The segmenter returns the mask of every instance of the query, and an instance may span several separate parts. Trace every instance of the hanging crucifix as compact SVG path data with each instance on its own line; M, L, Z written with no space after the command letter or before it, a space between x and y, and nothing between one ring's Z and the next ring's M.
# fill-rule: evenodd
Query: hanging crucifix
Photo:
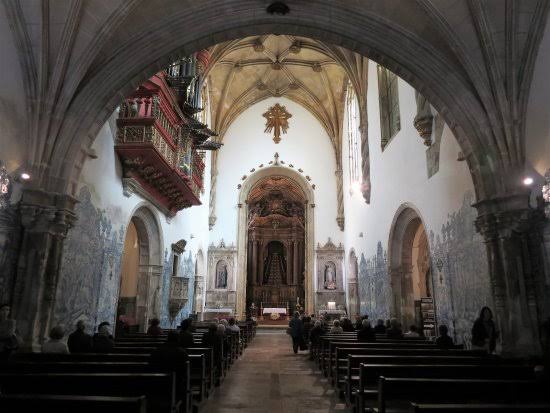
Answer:
M271 133L272 129L274 133L273 141L277 144L280 142L281 138L280 139L281 132L286 133L289 127L288 120L292 115L286 111L286 107L279 105L278 103L268 109L262 116L266 118L266 124L265 133Z

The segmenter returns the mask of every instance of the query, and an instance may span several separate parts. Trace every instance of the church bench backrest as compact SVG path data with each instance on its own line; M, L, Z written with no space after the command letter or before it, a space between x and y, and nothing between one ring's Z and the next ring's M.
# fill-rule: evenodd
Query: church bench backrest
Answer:
M406 343L401 342L395 343L375 343L377 342L369 343L354 342L336 341L330 341L329 343L328 354L323 355L328 359L324 362L325 370L326 368L325 374L328 376L332 376L334 365L335 367L335 352L337 347L350 347L373 348L394 348L398 349L405 348L428 349L432 349L436 348L434 344Z
M66 412L93 413L147 413L147 407L146 399L144 396L136 397L111 397L89 396L47 395L25 394L14 394L12 395L0 395L0 411L5 412L14 412L16 411L23 412L57 413Z
M353 355L372 356L376 355L409 356L444 356L488 358L485 353L478 351L450 350L434 348L428 349L388 349L372 348L350 347L336 347L335 352L334 375L336 378L336 382L338 382L338 377L342 374L346 374L349 376L348 368L352 370L359 368L359 362L353 363L355 359L349 360L348 356Z
M519 413L524 412L550 412L550 404L532 404L528 403L524 404L490 404L486 403L480 404L427 404L411 403L409 410L409 413L470 413L501 412L515 412Z
M517 402L537 400L541 401L549 397L543 393L543 386L539 383L529 380L499 380L465 379L394 378L380 377L378 383L378 413L386 413L386 409L391 408L393 412L399 410L407 411L410 402L443 402L447 403L466 402L493 402L498 403Z
M76 395L113 396L120 397L147 396L148 411L155 411L170 412L184 401L187 395L178 393L175 374L165 373L37 373L6 373L0 372L0 393L5 394L53 394Z

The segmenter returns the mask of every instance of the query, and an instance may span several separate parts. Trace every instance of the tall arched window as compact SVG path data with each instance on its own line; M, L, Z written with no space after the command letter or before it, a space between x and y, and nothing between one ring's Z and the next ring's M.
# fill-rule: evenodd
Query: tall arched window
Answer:
M361 172L360 165L361 161L360 148L360 114L358 100L352 85L348 85L346 96L346 105L348 133L349 160L348 164L349 170L350 187L354 190L360 187L361 181Z

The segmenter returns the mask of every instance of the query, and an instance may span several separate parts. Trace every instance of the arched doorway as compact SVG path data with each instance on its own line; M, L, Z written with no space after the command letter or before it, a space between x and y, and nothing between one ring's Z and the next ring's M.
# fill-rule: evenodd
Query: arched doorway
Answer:
M272 175L264 178L255 184L247 198L248 211L247 230L248 239L247 246L247 288L246 293L247 309L253 304L261 308L269 307L288 308L294 312L299 301L302 308L305 300L305 215L306 201L305 194L295 182L286 176Z
M409 206L403 206L396 215L390 235L389 261L392 292L393 297L391 313L400 320L406 329L413 324L423 329L425 334L430 336L435 334L435 306L433 294L433 286L430 259L429 245L425 227L417 211Z
M294 257L303 256L304 262L302 275L304 294L304 301L299 301L307 313L313 313L315 308L314 265L314 210L315 202L313 188L302 176L290 168L276 164L259 170L248 177L243 183L239 195L239 205L237 247L237 255L236 314L245 315L246 310L249 258L253 256L253 250L249 255L249 231L252 205L249 204L249 199L256 199L254 193L260 194L259 188L273 177L280 177L284 180L286 187L285 192L292 188L292 193L285 195L291 197L296 205L299 198L303 201L303 242L300 249L300 243L292 244L292 268L298 269L297 279L300 279L299 263L294 265ZM297 216L290 215L282 220L286 222L294 222L298 225L296 221ZM274 223L277 221L273 215L268 221ZM294 246L299 249L294 253ZM278 226L281 226L280 219Z
M163 268L161 259L162 239L158 223L151 210L145 207L141 207L136 210L129 223L127 228L122 259L119 295L117 310L117 329L124 324L131 330L145 331L151 318L158 318L160 314L160 278Z
M353 316L360 314L360 305L358 283L358 260L355 251L352 249L349 254L348 270L347 277L347 282L348 286L347 290L348 294L348 315Z

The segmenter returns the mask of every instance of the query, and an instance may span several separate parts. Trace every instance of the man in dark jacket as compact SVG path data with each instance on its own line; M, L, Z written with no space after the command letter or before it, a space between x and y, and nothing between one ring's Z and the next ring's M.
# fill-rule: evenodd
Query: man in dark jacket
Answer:
M293 317L289 323L290 333L292 338L293 346L293 350L296 355L300 346L303 341L303 331L304 333L303 324L299 312L295 312Z
M67 343L70 353L86 353L92 351L92 336L85 332L85 324L83 320L79 320L76 325L76 330L69 335Z
M110 323L106 322L103 322L98 325L98 332L93 336L92 345L92 351L96 353L107 353L111 352L114 347L114 341L112 336L109 330Z
M170 331L167 337L167 341L154 350L151 354L151 363L159 366L176 368L177 369L185 367L185 364L188 360L187 352L179 346L178 341L179 337L178 333L174 331Z
M368 342L375 341L376 339L374 331L372 328L367 318L362 321L362 325L361 329L357 332L357 337L358 341L363 342Z
M311 329L309 337L310 339L310 359L313 359L317 350L319 346L320 341L320 337L324 334L324 329L323 329L321 321L317 320L314 324L314 327Z
M194 347L194 343L192 331L192 320L188 318L183 320L180 325L179 341L179 345L184 348Z

